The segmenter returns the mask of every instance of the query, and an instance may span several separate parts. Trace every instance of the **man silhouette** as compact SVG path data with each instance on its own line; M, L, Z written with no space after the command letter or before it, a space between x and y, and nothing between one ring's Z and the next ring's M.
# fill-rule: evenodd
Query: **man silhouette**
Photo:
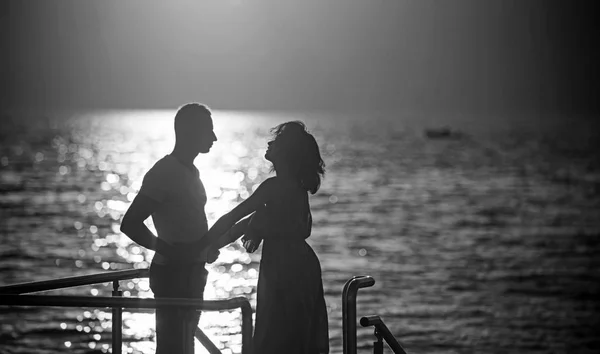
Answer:
M174 297L202 299L207 276L205 263L214 261L218 255L218 251L209 251L194 257L184 254L185 245L199 240L208 230L207 221L204 208L207 200L205 190L193 161L201 153L208 153L213 144L217 139L213 129L213 124L210 110L204 105L196 103L183 105L176 113L174 123L176 142L172 153L159 160L145 175L141 188L122 220L121 231L138 244L156 252L150 268L150 286L156 298ZM156 320L157 354L191 354L194 350L194 333L201 313L193 309L156 308ZM158 235L156 237L143 223L150 215L152 218Z

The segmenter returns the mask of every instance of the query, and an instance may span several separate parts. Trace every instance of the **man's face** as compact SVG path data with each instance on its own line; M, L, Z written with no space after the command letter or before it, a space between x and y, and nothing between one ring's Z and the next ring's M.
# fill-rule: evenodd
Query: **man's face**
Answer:
M210 115L204 115L196 120L190 132L193 136L191 139L194 150L198 153L208 153L210 150L213 144L217 139L214 130L212 119Z

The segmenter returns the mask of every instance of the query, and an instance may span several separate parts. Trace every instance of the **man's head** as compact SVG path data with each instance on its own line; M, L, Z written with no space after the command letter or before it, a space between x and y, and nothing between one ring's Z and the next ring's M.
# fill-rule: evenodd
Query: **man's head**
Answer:
M211 112L207 106L199 103L189 103L180 107L176 114L174 123L176 139L176 144L193 154L208 153L212 145L217 139L213 129L213 124L211 116Z

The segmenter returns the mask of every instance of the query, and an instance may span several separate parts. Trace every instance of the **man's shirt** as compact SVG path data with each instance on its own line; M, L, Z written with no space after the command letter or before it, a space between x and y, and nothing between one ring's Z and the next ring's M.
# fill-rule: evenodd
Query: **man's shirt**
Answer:
M208 230L205 208L207 199L204 187L199 177L198 171L187 168L175 156L167 155L160 160L146 173L139 193L144 195L158 202L160 207L151 215L159 238L170 244L189 243L199 240ZM155 254L155 262L164 263L164 258L159 254Z

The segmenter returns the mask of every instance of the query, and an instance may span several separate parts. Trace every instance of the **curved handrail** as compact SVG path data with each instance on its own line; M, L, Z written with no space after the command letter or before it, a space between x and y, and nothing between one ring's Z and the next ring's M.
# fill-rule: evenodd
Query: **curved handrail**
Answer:
M242 349L243 353L250 353L253 327L252 322L252 311L250 303L248 299L244 297L239 297L223 300L204 300L177 298L161 298L157 299L153 298L117 297L83 296L45 295L30 295L0 294L0 305L17 306L45 306L68 307L95 307L153 309L159 306L172 307L193 307L200 310L212 311L229 310L237 308L241 308L242 316Z
M145 278L149 276L149 271L148 267L143 269L135 269L116 271L94 274L78 276L68 277L57 279L22 283L0 287L0 294L21 294L52 290L101 283L138 278Z
M354 276L346 282L343 290L342 299L343 343L343 354L356 354L356 346L357 342L356 329L356 300L358 289L375 285L375 280L369 276Z
M0 287L0 305L15 306L97 307L113 307L113 317L116 311L118 316L122 308L154 308L158 306L193 307L201 310L212 311L231 310L240 307L242 315L242 352L246 354L251 353L252 334L253 330L252 317L252 309L248 300L244 297L239 297L223 300L205 300L174 298L163 298L157 299L149 298L121 297L118 290L120 280L125 280L137 278L145 278L149 276L149 268L112 271L103 273L16 284ZM113 297L79 296L25 295L19 295L31 293L100 283L113 282ZM115 324L113 320L113 337L117 338L116 343L113 338L113 350L120 354L120 323ZM201 342L205 344L201 337Z
M375 315L370 316L365 316L360 319L360 324L364 327L372 326L375 327L375 335L381 340L380 336L382 336L388 344L394 353L399 354L407 354L403 347L400 344L393 335L380 317Z

